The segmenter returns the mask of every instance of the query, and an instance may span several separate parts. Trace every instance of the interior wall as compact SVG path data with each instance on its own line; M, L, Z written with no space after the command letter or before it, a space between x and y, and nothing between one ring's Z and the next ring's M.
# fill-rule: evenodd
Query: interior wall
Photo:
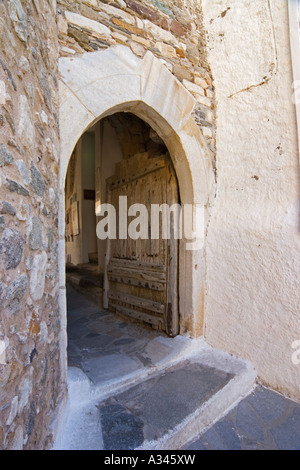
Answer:
M97 252L96 222L95 209L95 199L92 194L95 190L95 137L94 132L87 132L82 137L82 163L81 167L82 175L82 192L81 196L82 200L82 225L81 229L82 233L82 242L83 246L82 253L82 263L89 263L89 255Z
M66 190L66 261L75 265L89 262L89 254L97 252L96 222L95 211L95 197L92 196L95 189L95 137L94 132L87 132L82 135L75 148L68 167L65 186ZM76 231L71 212L76 204L77 205L78 215L78 231Z
M66 182L65 186L66 190L65 196L66 200L65 204L66 210L66 261L75 265L82 263L83 257L83 247L82 224L82 154L81 150L82 144L82 140L80 139L75 148L70 161L66 178ZM75 235L73 234L78 232L73 232L71 219L72 217L71 211L75 204L78 208L78 217L79 233Z
M114 174L115 168L115 164L122 159L123 155L122 151L116 132L109 122L110 121L104 119L97 124L96 137L95 143L96 149L95 153L96 155L96 166L95 170L96 180L96 186L100 185L101 186L96 190L99 191L99 199L102 203L106 203L106 179ZM103 273L104 269L106 245L106 241L104 240L97 239L98 261L99 272ZM101 220L98 216L97 221Z

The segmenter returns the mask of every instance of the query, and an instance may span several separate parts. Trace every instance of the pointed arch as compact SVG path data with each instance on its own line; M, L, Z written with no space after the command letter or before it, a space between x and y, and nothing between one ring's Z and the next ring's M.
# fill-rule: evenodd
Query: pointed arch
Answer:
M64 188L67 169L70 157L75 146L82 134L92 125L102 118L120 111L133 113L148 123L164 141L170 153L177 176L182 204L196 204L207 208L214 195L214 176L210 152L199 128L194 121L192 114L195 102L193 97L159 60L149 50L142 59L137 57L126 46L117 46L101 51L86 53L70 58L61 58L59 63L60 79L59 83L60 105L60 130L61 144L59 178L60 204L59 220L60 252L60 283L62 315L65 319L64 222ZM181 334L195 336L202 332L204 275L205 266L204 249L189 252L183 248L180 252L179 267L179 291L180 299L179 306L181 322L180 327Z

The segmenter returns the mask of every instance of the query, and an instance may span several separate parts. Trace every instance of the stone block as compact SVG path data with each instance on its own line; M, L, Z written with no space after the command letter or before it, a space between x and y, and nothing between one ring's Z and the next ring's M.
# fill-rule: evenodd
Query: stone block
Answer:
M14 160L12 155L7 149L4 145L1 144L0 147L0 167L2 167L13 163Z
M139 2L137 2L133 0L125 0L126 6L132 10L136 13L137 13L142 17L147 19L153 22L157 22L160 21L160 15L156 12L147 7Z
M44 291L45 281L45 277L47 265L47 256L45 252L35 255L33 261L31 272L30 281L30 290L31 296L33 300L39 300L43 297Z
M124 21L132 25L136 24L135 23L135 19L134 16L122 10L111 5L102 3L101 5L101 9L110 16L122 18Z
M177 36L183 36L185 33L185 29L182 24L178 21L177 20L173 20L170 25L170 31Z
M203 88L189 81L184 79L183 82L183 84L187 89L189 91L193 94L202 96L206 96L205 95Z
M34 193L41 197L43 197L45 190L45 184L42 175L33 163L31 163L30 172L30 186Z
M38 217L34 216L32 219L32 223L31 230L29 236L29 245L32 250L37 250L42 248L42 232L41 225L40 221Z
M157 42L154 47L158 50L163 57L167 58L171 57L175 58L177 56L175 48L172 46L163 42Z
M127 40L129 39L127 35L121 34L117 32L112 32L112 38L114 39L118 42L122 44L126 44Z
M0 249L4 263L5 268L8 270L16 268L20 263L22 259L23 254L23 250L25 242L20 232L14 229L8 228L4 230L1 238Z
M79 14L68 11L66 11L65 16L68 23L75 26L86 30L90 32L94 36L103 39L110 37L111 33L108 27L94 20L89 19Z
M25 95L19 95L19 121L18 125L17 130L18 135L22 143L22 145L28 148L32 147L34 141L35 135L35 131L30 108L28 101Z
M138 56L143 57L145 53L145 48L140 44L132 41L130 44L130 47L134 54L136 54Z
M22 306L21 302L24 295L27 289L27 278L26 274L21 274L18 278L14 280L11 287L9 288L7 296L9 301L8 303L8 307L12 312L14 314L18 313Z
M147 48L151 47L151 42L143 37L137 36L133 34L132 33L131 38L132 40L136 42L141 44L142 45Z
M8 179L5 181L7 181L6 185L9 191L14 192L20 195L27 196L29 196L29 191L21 185L13 180Z
M167 31L160 27L152 23L148 20L143 20L144 26L146 30L146 31L150 32L155 39L158 40L176 45L178 45L178 42L174 35L171 32Z
M68 31L68 24L64 17L63 16L59 14L57 17L57 22L58 34L61 35L67 35Z
M8 3L9 9L9 14L12 21L16 33L19 38L23 43L27 44L28 39L29 37L29 33L27 29L26 22L25 12L24 11L20 0L12 0Z
M0 214L5 214L12 215L12 216L16 215L16 211L14 207L9 203L5 201L2 202L2 207L0 209Z
M21 176L25 185L28 185L29 183L28 174L25 162L22 160L20 159L15 161L15 164L18 169Z

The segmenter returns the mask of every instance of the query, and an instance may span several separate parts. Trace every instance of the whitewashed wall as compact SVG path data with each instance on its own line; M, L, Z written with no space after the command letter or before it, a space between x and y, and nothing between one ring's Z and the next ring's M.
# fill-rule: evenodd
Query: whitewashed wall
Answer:
M232 0L203 0L205 26L208 33L208 54L213 76L217 102L217 195L208 232L206 297L205 306L205 334L209 343L251 360L264 383L295 398L300 398L300 365L292 362L292 342L300 339L299 284L300 262L299 171L296 116L292 95L292 71L289 38L288 2L284 0L245 0L237 2Z

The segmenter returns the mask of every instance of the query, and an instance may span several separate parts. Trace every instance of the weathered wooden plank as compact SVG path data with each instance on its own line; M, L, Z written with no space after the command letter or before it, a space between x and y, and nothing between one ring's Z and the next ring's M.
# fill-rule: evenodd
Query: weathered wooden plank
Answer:
M143 287L154 290L159 291L165 291L166 287L166 282L159 282L151 281L140 278L134 278L127 276L116 275L116 274L113 270L112 272L108 272L108 280L112 282L122 283L125 284L139 287Z
M135 296L125 293L117 291L111 291L111 289L108 293L108 298L113 301L117 301L131 305L137 307L145 309L158 314L164 314L165 310L165 305L155 301Z
M149 174L162 168L164 168L165 164L165 160L163 159L152 161L146 166L140 169L138 169L134 172L130 174L122 176L123 177L117 176L113 176L107 179L106 182L107 187L110 191L121 187L131 182L139 179Z
M116 258L114 257L109 260L109 265L115 266L126 267L134 269L140 269L152 271L153 270L159 272L166 272L166 266L163 264L158 264L152 263L142 262L138 260L134 260L121 258Z
M174 233L177 227L175 228L173 219L171 219L171 236L168 242L168 249L169 253L168 258L168 263L167 283L168 287L167 292L166 326L167 333L171 336L175 336L179 333L178 304L178 241L174 237ZM174 201L178 200L178 188L175 171L171 162L167 167L168 174L167 197L167 202L172 204Z
M109 264L107 271L109 273L114 273L119 276L124 276L136 279L141 279L149 281L153 281L166 282L166 273L157 272L153 271L147 271L143 269L136 269L134 270L130 268L121 267L117 267L111 266Z
M118 313L137 320L145 322L149 324L154 328L160 330L160 331L164 329L164 324L163 317L158 317L153 315L149 315L143 312L136 310L124 307L114 303L109 303L109 308L112 309Z

